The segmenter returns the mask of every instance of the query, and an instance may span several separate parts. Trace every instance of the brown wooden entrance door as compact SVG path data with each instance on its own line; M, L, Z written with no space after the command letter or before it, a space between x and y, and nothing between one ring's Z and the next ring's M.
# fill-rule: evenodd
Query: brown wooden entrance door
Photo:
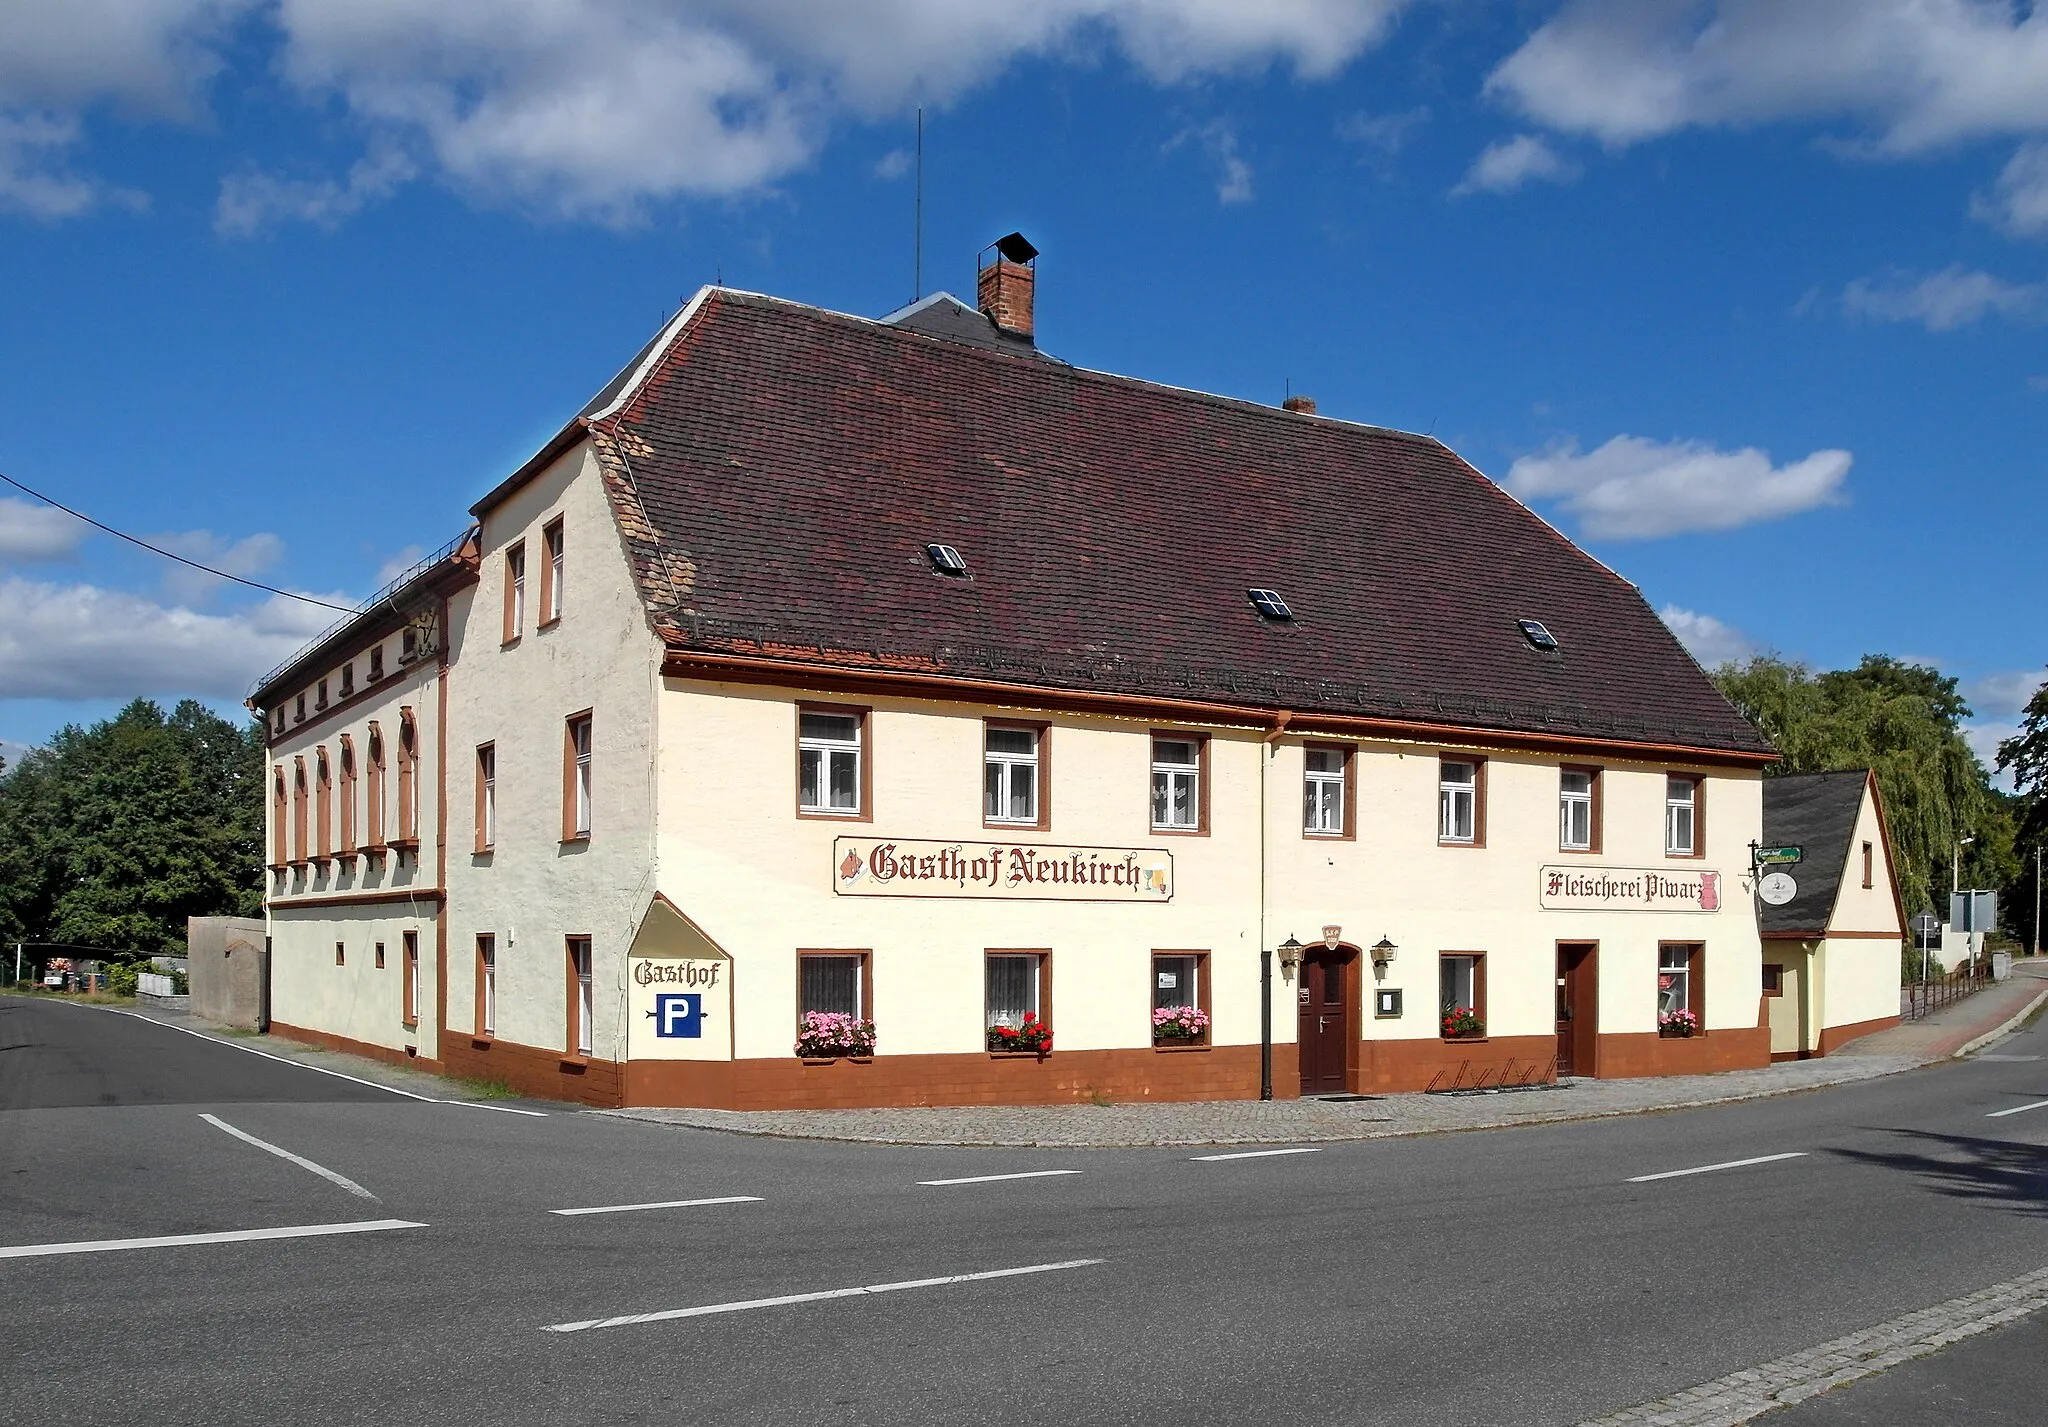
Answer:
M1333 953L1319 949L1305 956L1297 975L1297 992L1299 1007L1298 1041L1302 1095L1334 1094L1346 1091L1345 1064L1352 1020L1349 999L1348 953Z
M1557 1070L1558 1075L1592 1075L1597 1023L1597 943L1559 943L1557 950L1557 988L1556 992Z

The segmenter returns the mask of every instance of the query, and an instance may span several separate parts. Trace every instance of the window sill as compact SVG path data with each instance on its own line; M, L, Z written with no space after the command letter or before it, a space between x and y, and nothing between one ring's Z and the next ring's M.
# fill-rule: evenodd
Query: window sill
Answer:
M1560 847L1558 851L1560 855L1573 856L1589 856L1600 855L1601 851L1599 847L1574 848L1566 847Z
M590 833L582 832L565 836L560 839L560 845L564 846L585 845L592 839Z
M552 618L543 621L537 625L536 632L545 632L559 627L562 617L558 614Z
M1209 829L1205 827L1185 828L1174 827L1172 828L1155 826L1151 828L1152 836L1194 837L1205 837L1210 835Z
M869 815L863 812L841 812L805 809L800 807L797 813L799 819L842 822L868 822L872 820Z
M560 1057L559 1064L560 1069L567 1073L582 1074L587 1070L589 1063L589 1056L579 1054L566 1054Z
M1335 831L1315 830L1304 828L1302 834L1304 840L1331 842L1353 840L1353 834Z
M1023 1050L1010 1051L1006 1050L991 1050L986 1053L991 1060L1017 1060L1021 1059L1038 1060L1047 1059L1053 1053L1049 1050L1043 1052Z
M1441 1042L1446 1045L1481 1044L1487 1043L1490 1037L1482 1034L1480 1035L1440 1037Z
M510 638L502 639L500 646L501 650L509 649L517 646L520 642L521 636L515 635Z
M470 1040L472 1048L478 1050L488 1050L494 1045L494 1035L488 1032L478 1034L472 1034Z
M1193 1042L1155 1042L1152 1048L1159 1053L1207 1052L1213 1048L1207 1041L1195 1041Z
M412 1033L416 1034L418 1029L418 1024L417 1020L401 1020L401 1029L408 1033Z
M1437 845L1441 848L1472 849L1483 849L1487 845L1482 841L1475 839L1464 840L1439 838Z
M842 1061L853 1064L873 1064L873 1055L859 1056L849 1055L824 1057L806 1056L798 1056L800 1063L809 1066L828 1066Z

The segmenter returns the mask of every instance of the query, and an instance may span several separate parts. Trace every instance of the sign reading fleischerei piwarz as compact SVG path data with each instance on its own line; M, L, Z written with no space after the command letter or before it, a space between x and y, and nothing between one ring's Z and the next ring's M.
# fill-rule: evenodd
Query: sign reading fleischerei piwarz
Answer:
M950 842L841 836L833 843L834 887L842 895L1049 900L1167 902L1174 893L1172 854L1154 849L1029 845L990 842Z
M1546 909L1631 911L1714 912L1721 908L1721 874L1717 871L1684 871L1647 869L1545 866L1541 870L1541 906Z

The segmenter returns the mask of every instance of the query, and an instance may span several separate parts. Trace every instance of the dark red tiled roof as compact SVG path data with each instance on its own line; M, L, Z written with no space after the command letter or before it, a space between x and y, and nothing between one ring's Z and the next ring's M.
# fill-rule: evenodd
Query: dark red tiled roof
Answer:
M614 498L655 622L672 645L1092 692L1198 699L1254 707L1764 754L1765 740L1731 708L1638 593L1434 439L1291 413L968 346L773 299L714 291L622 410L595 423ZM1290 625L1263 621L1245 597L1252 585L1279 589L1296 614ZM923 551L933 541L957 546L972 571L966 580L935 574ZM1531 647L1515 621L1541 619L1562 645L1550 654Z

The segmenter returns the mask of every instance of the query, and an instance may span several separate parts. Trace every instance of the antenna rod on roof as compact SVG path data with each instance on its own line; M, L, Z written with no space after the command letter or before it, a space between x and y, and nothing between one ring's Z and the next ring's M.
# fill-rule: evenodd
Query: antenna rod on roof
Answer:
M922 178L923 170L922 107L918 106L916 114L914 201L914 278L913 303L922 299Z

